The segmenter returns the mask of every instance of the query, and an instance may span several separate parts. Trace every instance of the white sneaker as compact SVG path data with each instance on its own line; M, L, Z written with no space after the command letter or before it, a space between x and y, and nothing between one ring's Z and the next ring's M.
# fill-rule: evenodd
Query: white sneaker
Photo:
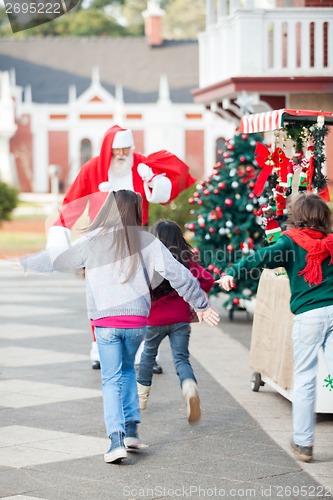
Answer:
M201 416L200 400L197 385L193 379L186 379L182 385L182 393L186 403L187 411L188 422L191 424L198 422L200 420Z

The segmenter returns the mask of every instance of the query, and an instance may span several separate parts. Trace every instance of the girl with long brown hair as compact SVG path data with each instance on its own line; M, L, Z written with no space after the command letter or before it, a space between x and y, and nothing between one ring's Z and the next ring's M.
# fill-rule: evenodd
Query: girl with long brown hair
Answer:
M104 204L91 225L84 230L84 236L62 253L60 247L49 251L54 270L63 272L85 268L86 295L88 314L94 326L100 356L104 413L107 435L111 441L110 448L104 456L105 463L117 463L127 457L127 449L141 448L137 427L141 420L139 408L134 363L135 354L146 332L146 327L151 303L150 290L166 278L184 299L189 302L196 312L200 320L204 320L211 325L216 325L219 320L218 314L211 309L198 282L187 268L177 261L160 241L142 228L142 201L140 195L129 190L121 190L114 192L110 192ZM31 267L29 257L21 261L26 270L32 267L36 270L36 261L32 256Z

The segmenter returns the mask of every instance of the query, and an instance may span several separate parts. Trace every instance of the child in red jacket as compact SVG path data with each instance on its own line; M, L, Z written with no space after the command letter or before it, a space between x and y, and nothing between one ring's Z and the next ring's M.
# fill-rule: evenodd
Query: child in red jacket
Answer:
M197 422L201 417L200 402L197 387L197 382L189 358L189 346L191 313L190 306L172 288L168 281L164 280L159 286L151 291L152 297L152 302L143 352L141 356L137 381L138 385L139 404L141 410L145 409L152 382L153 368L159 345L165 337L169 337L173 358L177 374L179 378L183 396L186 402L188 419L189 423ZM151 231L170 251L175 258L190 270L199 281L202 289L208 293L215 281L209 272L208 272L195 261L192 246L184 239L181 229L175 222L168 220L160 220L153 226Z

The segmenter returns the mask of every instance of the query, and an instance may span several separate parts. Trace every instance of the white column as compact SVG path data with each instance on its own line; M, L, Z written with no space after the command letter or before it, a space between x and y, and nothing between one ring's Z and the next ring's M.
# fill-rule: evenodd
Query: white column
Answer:
M321 72L323 68L323 49L324 45L323 36L323 22L322 20L318 20L314 22L314 31L315 29L314 36L314 67Z
M310 66L310 25L309 21L304 20L301 25L301 66L302 70L308 70Z
M273 47L273 67L275 71L277 70L281 70L282 68L282 38L283 40L282 33L282 25L281 21L275 21L273 25L274 26Z
M222 17L226 17L228 14L227 0L218 0L217 3L217 15L218 19Z
M296 43L296 39L295 20L289 20L288 25L288 29L287 60L287 64L288 70L293 74L296 70L296 58L297 52L296 47L297 47Z
M241 8L241 5L240 0L230 0L230 12L229 10L230 15L234 14L235 11Z
M15 182L16 172L13 172L10 157L10 149L9 142L15 133L17 129L15 122L14 102L11 95L11 89L9 73L7 72L0 72L0 118L1 116L0 125L0 179L7 183L14 184Z
M206 0L206 28L216 23L215 15L215 11L214 0Z

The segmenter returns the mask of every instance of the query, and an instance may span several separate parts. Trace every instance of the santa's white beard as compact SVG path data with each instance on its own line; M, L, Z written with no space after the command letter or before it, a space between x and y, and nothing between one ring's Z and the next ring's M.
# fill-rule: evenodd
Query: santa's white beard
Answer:
M126 156L125 155L121 156L113 157L111 161L110 168L111 171L113 175L118 176L124 176L130 173L133 165L133 151Z

